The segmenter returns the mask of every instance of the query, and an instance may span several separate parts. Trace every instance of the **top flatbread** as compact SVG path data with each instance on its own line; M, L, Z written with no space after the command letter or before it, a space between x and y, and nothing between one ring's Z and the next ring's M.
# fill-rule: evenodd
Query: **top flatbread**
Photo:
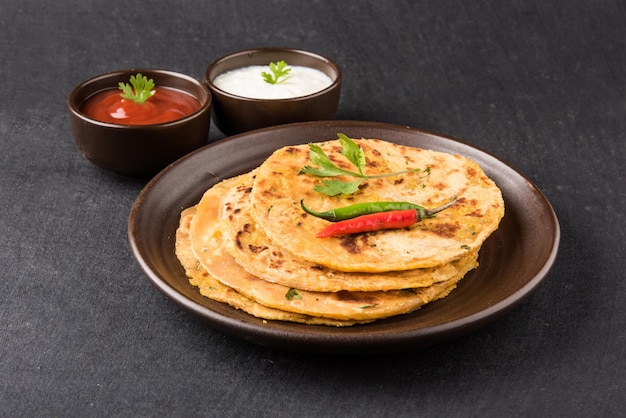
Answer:
M223 229L222 245L246 271L264 280L290 287L317 292L334 292L342 290L359 291L367 291L396 290L409 288L426 287L449 279L466 270L468 265L474 266L477 258L476 253L472 252L450 263L438 267L400 271L377 273L343 272L309 262L276 246L255 223L250 213L250 194L254 179L254 172L240 177L242 187L231 187L222 198L221 225Z
M364 151L366 158L365 175L376 175L417 168L421 171L384 178L368 179L362 183L359 191L349 197L329 197L313 190L324 179L309 174L299 175L300 169L311 164L308 145L285 147L276 151L259 168L251 194L252 214L257 224L276 245L308 261L343 271L380 272L433 267L448 263L480 248L485 239L497 228L504 213L504 203L499 189L475 162L457 155L403 146L375 139L354 140ZM449 201L455 194L458 198L456 203L433 218L424 220L407 229L382 231L321 239L314 236L328 225L327 221L310 216L303 212L299 204L302 198L310 209L324 211L354 203L385 201L408 201L431 209ZM354 166L342 155L339 141L333 140L319 144L334 163L341 168L354 171ZM350 177L338 177L347 180L355 180Z

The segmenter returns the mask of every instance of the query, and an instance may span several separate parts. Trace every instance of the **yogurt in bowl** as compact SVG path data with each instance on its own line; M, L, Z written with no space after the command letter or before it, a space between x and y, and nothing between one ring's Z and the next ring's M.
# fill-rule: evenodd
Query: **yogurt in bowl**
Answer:
M302 66L287 66L290 70L284 79L272 84L267 82L261 74L268 73L268 66L253 65L228 71L217 76L213 82L214 85L224 91L234 95L257 99L284 99L304 96L318 92L330 86L333 81L327 74L314 68Z
M214 124L220 131L228 136L260 128L283 124L308 121L331 120L335 118L339 103L342 78L341 69L334 61L312 52L286 48L260 48L231 53L212 62L205 71L204 78L213 98L212 115ZM280 78L276 84L267 83L262 74L283 61L288 64L290 70L286 77Z

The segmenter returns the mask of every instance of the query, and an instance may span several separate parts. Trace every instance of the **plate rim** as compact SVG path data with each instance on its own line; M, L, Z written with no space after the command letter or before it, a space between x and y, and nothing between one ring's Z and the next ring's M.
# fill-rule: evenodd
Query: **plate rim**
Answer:
M471 332L502 316L520 304L540 286L548 275L557 257L560 240L560 225L556 214L550 202L533 182L509 164L486 150L453 137L413 127L380 122L332 120L326 121L304 122L275 126L247 132L218 140L188 154L168 166L147 183L136 198L131 208L128 221L128 237L133 257L149 280L161 293L181 308L218 331L265 346L296 351L335 353L354 353L403 351L434 344ZM546 260L540 270L515 292L485 309L446 323L394 333L392 329L386 332L368 333L367 324L343 329L356 329L357 332L345 335L341 333L315 332L319 326L289 323L285 324L278 321L262 321L244 312L242 317L251 316L248 322L239 315L224 315L209 306L222 303L207 299L201 303L191 300L172 286L167 279L153 269L142 250L142 237L137 235L137 225L140 221L145 202L155 188L177 170L183 169L189 161L220 147L227 147L252 137L293 129L331 129L337 132L348 129L394 131L431 137L455 148L459 147L480 154L490 160L509 169L531 189L544 205L554 233L550 236L551 244ZM295 333L288 330L295 327L303 330ZM217 182L220 178L218 174L210 173ZM223 304L229 310L235 309ZM326 330L333 327L322 327Z

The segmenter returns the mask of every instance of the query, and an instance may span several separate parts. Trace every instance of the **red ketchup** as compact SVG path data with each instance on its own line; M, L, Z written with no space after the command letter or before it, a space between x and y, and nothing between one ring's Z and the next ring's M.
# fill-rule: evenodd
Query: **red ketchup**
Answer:
M190 95L177 90L162 87L154 89L155 93L147 101L142 104L137 103L128 99L123 99L120 95L121 91L117 89L104 90L88 98L81 106L80 111L91 118L103 122L126 125L144 125L166 123L186 117L198 110L201 106L199 101Z

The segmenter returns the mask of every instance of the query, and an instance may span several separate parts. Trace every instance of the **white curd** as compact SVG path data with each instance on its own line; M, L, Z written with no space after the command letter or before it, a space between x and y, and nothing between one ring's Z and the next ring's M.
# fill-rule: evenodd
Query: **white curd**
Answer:
M255 65L236 69L221 74L214 79L213 84L222 90L231 94L248 98L263 99L281 99L305 96L323 90L332 84L332 79L323 72L313 68L301 66L289 66L291 70L286 80L276 84L270 84L264 81L261 72L271 73L268 66Z

